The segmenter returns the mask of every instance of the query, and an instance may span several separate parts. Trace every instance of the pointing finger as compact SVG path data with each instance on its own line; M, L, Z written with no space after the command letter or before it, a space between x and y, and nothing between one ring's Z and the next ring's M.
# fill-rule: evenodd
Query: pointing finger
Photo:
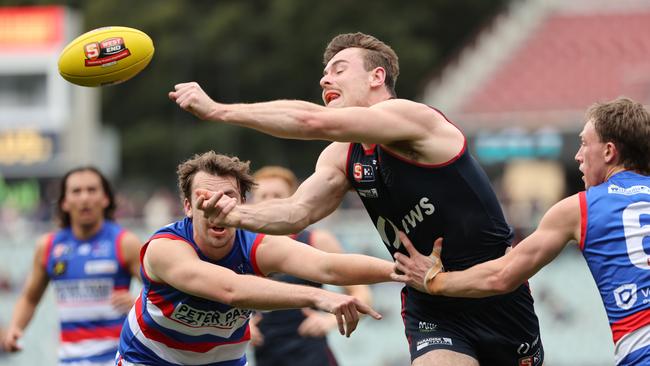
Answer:
M412 244L412 243L405 233L401 231L399 231L399 237L401 242L411 257L416 256L414 255L421 254L415 248Z
M356 304L358 312L369 315L378 320L382 319L382 315L376 311L371 307L363 303L359 302L356 303Z

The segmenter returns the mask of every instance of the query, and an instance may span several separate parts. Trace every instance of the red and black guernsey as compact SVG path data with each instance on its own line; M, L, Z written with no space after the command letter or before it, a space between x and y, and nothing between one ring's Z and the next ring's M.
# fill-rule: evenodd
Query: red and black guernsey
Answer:
M446 270L462 270L479 263L500 257L511 243L513 232L506 221L499 203L486 174L467 150L466 143L458 155L446 163L435 165L411 161L380 145L375 145L366 150L360 143L351 143L346 164L346 174L349 181L360 197L383 241L392 255L396 252L407 254L397 235L398 230L404 231L420 253L429 254L437 237L444 237L442 257Z
M286 309L262 313L262 320L257 324L264 338L263 344L255 347L256 365L261 366L294 365L325 366L334 366L338 364L327 342L327 337L301 336L298 332L298 328L306 318L301 309ZM292 284L316 287L321 288L321 284L282 273L271 273L268 278L279 281ZM312 239L313 233L309 230L305 230L295 235L291 235L291 238L306 245L313 245Z

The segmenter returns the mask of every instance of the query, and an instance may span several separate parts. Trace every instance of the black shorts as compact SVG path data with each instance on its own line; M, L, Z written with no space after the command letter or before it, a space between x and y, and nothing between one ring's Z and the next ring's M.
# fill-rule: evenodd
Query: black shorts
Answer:
M307 337L293 338L289 337L284 339L279 339L269 342L265 341L264 345L255 348L254 354L257 366L301 366L305 365L314 366L336 366L337 363L327 343L326 338L319 338Z
M474 299L461 300L453 306L436 307L429 304L425 313L423 304L414 304L412 298L407 295L409 290L416 291L405 287L402 292L402 310L405 326L405 331L409 345L411 361L435 349L445 349L465 354L477 359L481 366L541 366L543 361L544 352L540 336L538 320L533 310L533 300L527 286L523 286L510 294L478 300Z

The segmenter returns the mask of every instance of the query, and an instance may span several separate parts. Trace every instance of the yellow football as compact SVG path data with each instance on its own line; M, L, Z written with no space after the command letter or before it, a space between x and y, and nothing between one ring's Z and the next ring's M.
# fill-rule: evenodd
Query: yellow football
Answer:
M110 26L96 29L83 34L69 43L60 54L58 62L58 70L62 77L72 83L83 86L100 86L121 83L133 77L141 71L148 65L154 54L154 47L152 39L142 31L132 28L117 26Z

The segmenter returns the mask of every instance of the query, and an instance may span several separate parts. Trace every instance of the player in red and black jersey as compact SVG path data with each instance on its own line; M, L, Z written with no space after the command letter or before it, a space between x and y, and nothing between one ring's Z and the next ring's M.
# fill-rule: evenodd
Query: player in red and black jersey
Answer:
M279 137L333 141L320 155L314 172L291 197L241 207L218 191L202 191L206 200L201 208L216 224L275 234L288 234L298 232L334 211L347 191L353 189L358 193L391 254L406 253L397 233L403 231L420 253L430 253L435 238L445 237L444 263L453 269L461 269L502 256L509 245L512 235L486 175L466 150L466 140L461 131L436 110L424 104L396 97L395 84L399 71L397 56L389 46L373 37L360 33L337 35L326 48L324 56L325 69L320 82L325 107L304 101L285 100L248 104L226 104L215 102L195 83L178 84L169 95L178 105L202 119L248 127ZM534 366L542 365L543 351L532 299L527 287L523 285L511 293L479 300L435 297L410 288L403 290L403 312L413 365L461 366L492 365L518 365L520 359L531 360Z

